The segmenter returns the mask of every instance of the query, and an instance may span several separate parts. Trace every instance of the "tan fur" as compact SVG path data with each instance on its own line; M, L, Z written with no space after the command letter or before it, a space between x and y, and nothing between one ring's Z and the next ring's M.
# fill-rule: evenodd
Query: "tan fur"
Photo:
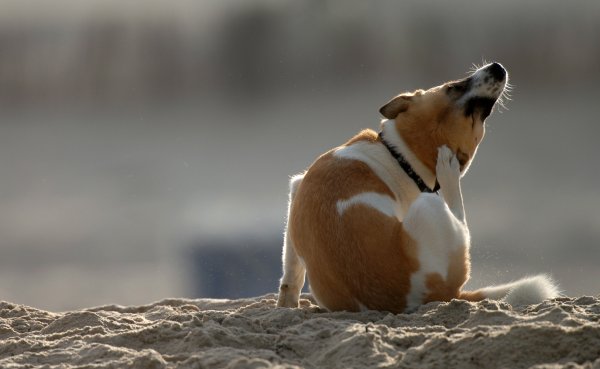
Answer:
M417 187L386 150L377 134L371 130L364 130L340 147L325 153L312 164L304 175L291 203L288 222L290 244L305 268L312 290L320 305L332 310L358 311L365 308L399 313L405 311L407 305L432 301L448 301L456 297L474 301L485 298L482 292L461 291L469 276L470 268L468 237L458 178L460 174L456 160L460 163L460 172L464 172L473 158L486 130L479 114L467 116L450 93L450 82L444 85L397 96L381 108L380 112L390 120L388 127L394 127L398 137L422 164L421 169L436 177L436 164L439 165L438 148L443 147L454 156L454 177L449 177L447 167L441 166L441 179L456 178L456 189L454 197L445 192L440 214L450 208L456 222L460 222L461 238L449 238L447 259L441 255L448 269L431 267L431 260L439 253L419 261L421 245L416 241L425 231L410 224L405 211L419 195ZM278 306L294 307L298 301L286 302L285 295L288 277L283 276ZM339 152L371 153L367 161L356 159L351 155L336 155ZM404 214L390 214L386 207L386 195L396 212L399 207ZM365 202L350 200L367 194ZM341 211L338 207L339 203L350 204ZM445 270L445 276L429 271ZM447 242L444 235L437 244ZM411 290L415 284L422 287ZM452 184L445 189L455 189Z
M482 140L485 133L484 126L480 120L475 122L469 117L465 117L461 111L449 106L449 98L440 85L425 92L418 91L413 94L404 94L405 97L410 96L410 103L404 113L395 117L397 130L408 146L416 155L434 174L437 156L437 148L446 144L453 152L458 153L462 170L475 154L478 145Z
M378 192L394 198L393 192L362 162L334 158L331 151L320 157L309 169L296 196L302 200L294 203L291 211L292 237L298 255L305 260L308 278L316 295L320 296L323 304L332 310L359 311L358 301L370 309L402 312L406 306L406 296L410 291L410 276L419 269L419 262L415 255L416 244L404 230L401 222L364 205L357 204L345 212L344 221L340 223L336 208L336 202L364 192ZM402 101L408 104L403 114L396 118L396 127L403 139L428 168L434 172L438 147L445 144L454 150L465 150L472 156L483 135L464 138L465 127L470 128L472 121L448 107L448 100L438 87L423 93L403 95ZM464 248L452 258L447 281L438 274L429 275L426 284L431 292L424 301L445 301L459 297L460 289L468 278L469 268L468 256ZM367 128L351 139L344 145L352 145L358 142L375 142L379 139L374 131ZM356 269L370 273L355 273ZM346 179L340 183L339 178Z
M479 291L461 291L458 297L460 299L470 301L481 301L488 297L483 292Z
M468 252L466 247L463 247L451 253L447 279L445 281L439 273L432 273L427 275L426 285L430 292L424 299L424 302L439 301L447 301L460 296L460 290L467 280L470 272L470 264Z
M330 310L359 311L359 302L370 308L400 312L405 308L405 297L410 287L410 274L420 268L415 255L415 245L396 218L388 217L374 209L358 204L345 211L343 223L339 221L336 206L337 200L346 199L366 191L381 193L394 198L394 194L366 164L356 161L335 158L330 151L318 159L310 168L302 183L296 196L304 200L293 203L290 221L293 225L291 234L297 253L305 262L312 290ZM347 143L351 144L361 141L372 141L377 139L376 133L366 129ZM355 274L346 266L358 264L359 269L371 272ZM371 225L367 230L362 225L367 223ZM339 178L346 178L341 184ZM389 279L390 274L397 277Z
M343 146L348 146L358 142L370 142L372 143L378 141L378 137L377 133L370 129L364 129L359 133L352 138L347 142Z

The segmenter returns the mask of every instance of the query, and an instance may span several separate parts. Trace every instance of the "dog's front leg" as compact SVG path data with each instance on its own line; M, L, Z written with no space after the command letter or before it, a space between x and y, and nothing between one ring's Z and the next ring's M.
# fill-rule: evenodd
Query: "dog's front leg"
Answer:
M301 291L304 285L306 270L303 262L298 255L295 250L291 236L291 216L292 202L303 178L303 175L295 175L290 182L290 188L288 212L288 223L286 227L283 249L283 274L280 283L277 306L282 307L297 308Z
M436 169L436 174L442 193L444 199L449 208L456 218L464 224L466 224L465 214L463 201L460 184L460 165L456 155L445 145L438 148L438 155Z
M277 305L279 307L297 308L301 291L302 288L305 282L305 273L306 271L303 263L294 249L289 233L289 227L286 231L283 252L283 275L280 281L279 291Z

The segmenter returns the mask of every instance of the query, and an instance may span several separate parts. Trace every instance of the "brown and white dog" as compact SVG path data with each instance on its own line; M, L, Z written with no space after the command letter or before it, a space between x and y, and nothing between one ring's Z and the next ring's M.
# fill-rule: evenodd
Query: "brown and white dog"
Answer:
M379 135L372 130L364 130L344 144L320 156L305 173L292 177L290 185L288 220L283 250L283 272L277 305L281 307L297 307L300 293L307 273L313 296L321 307L331 310L384 310L396 313L416 310L419 305L432 301L448 301L454 298L476 301L487 298L500 299L512 304L536 303L559 294L550 279L542 275L474 291L462 291L470 272L470 237L465 216L459 179L467 170L485 133L484 121L505 89L508 77L505 69L496 62L478 69L467 78L446 83L428 90L398 95L380 109L384 118ZM442 193L438 196L433 189L438 183Z

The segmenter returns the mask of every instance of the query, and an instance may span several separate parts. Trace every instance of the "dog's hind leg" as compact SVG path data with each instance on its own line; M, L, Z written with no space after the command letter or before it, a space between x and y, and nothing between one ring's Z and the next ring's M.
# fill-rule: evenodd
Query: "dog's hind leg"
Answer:
M539 303L546 299L554 298L559 295L558 288L550 278L543 275L526 278L511 283L483 288L475 291L460 291L458 298L474 301L478 301L487 298L501 300L516 305ZM458 221L455 225L456 229L463 228L465 237L468 241L468 234L462 196L460 189L459 165L457 157L444 145L438 149L437 175L445 201L450 211ZM467 254L464 265L465 281L468 277L469 267ZM468 253L469 243L466 241L465 245Z
M458 296L462 285L468 280L470 265L468 252L470 245L469 231L466 224L462 198L460 191L460 171L459 164L455 156L446 146L439 149L436 173L444 197L435 194L423 193L412 203L404 219L403 225L406 231L417 244L417 255L420 265L419 271L411 275L411 290L407 297L407 311L411 311L423 303L431 301L447 301Z
M468 279L470 265L468 255L470 237L466 225L456 218L452 211L441 197L435 194L423 193L412 203L403 221L404 228L408 234L416 243L416 257L419 262L419 269L410 276L411 288L406 301L406 311L412 311L422 304L431 301L447 301L458 296L461 287Z
M300 292L305 282L305 267L302 261L295 251L293 243L290 236L290 212L295 195L304 175L295 175L290 182L290 191L288 209L288 224L285 232L283 248L283 275L280 282L279 292L277 304L278 307L286 307L297 308L298 304Z

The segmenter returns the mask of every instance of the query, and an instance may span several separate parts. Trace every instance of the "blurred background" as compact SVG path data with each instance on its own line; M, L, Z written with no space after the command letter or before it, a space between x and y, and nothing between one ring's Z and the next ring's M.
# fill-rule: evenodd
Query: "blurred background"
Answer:
M462 186L472 237L473 272L470 289L541 272L552 274L567 295L600 294L600 147L598 143L600 106L600 1L565 2L558 0L455 1L241 0L166 1L62 0L46 1L0 0L0 298L55 311L110 303L141 304L167 297L240 297L275 292L281 271L280 254L287 202L288 177L305 169L321 153L342 143L364 127L378 128L378 108L395 94L464 77L474 62L499 61L505 65L515 88L507 107L489 117L487 136Z

